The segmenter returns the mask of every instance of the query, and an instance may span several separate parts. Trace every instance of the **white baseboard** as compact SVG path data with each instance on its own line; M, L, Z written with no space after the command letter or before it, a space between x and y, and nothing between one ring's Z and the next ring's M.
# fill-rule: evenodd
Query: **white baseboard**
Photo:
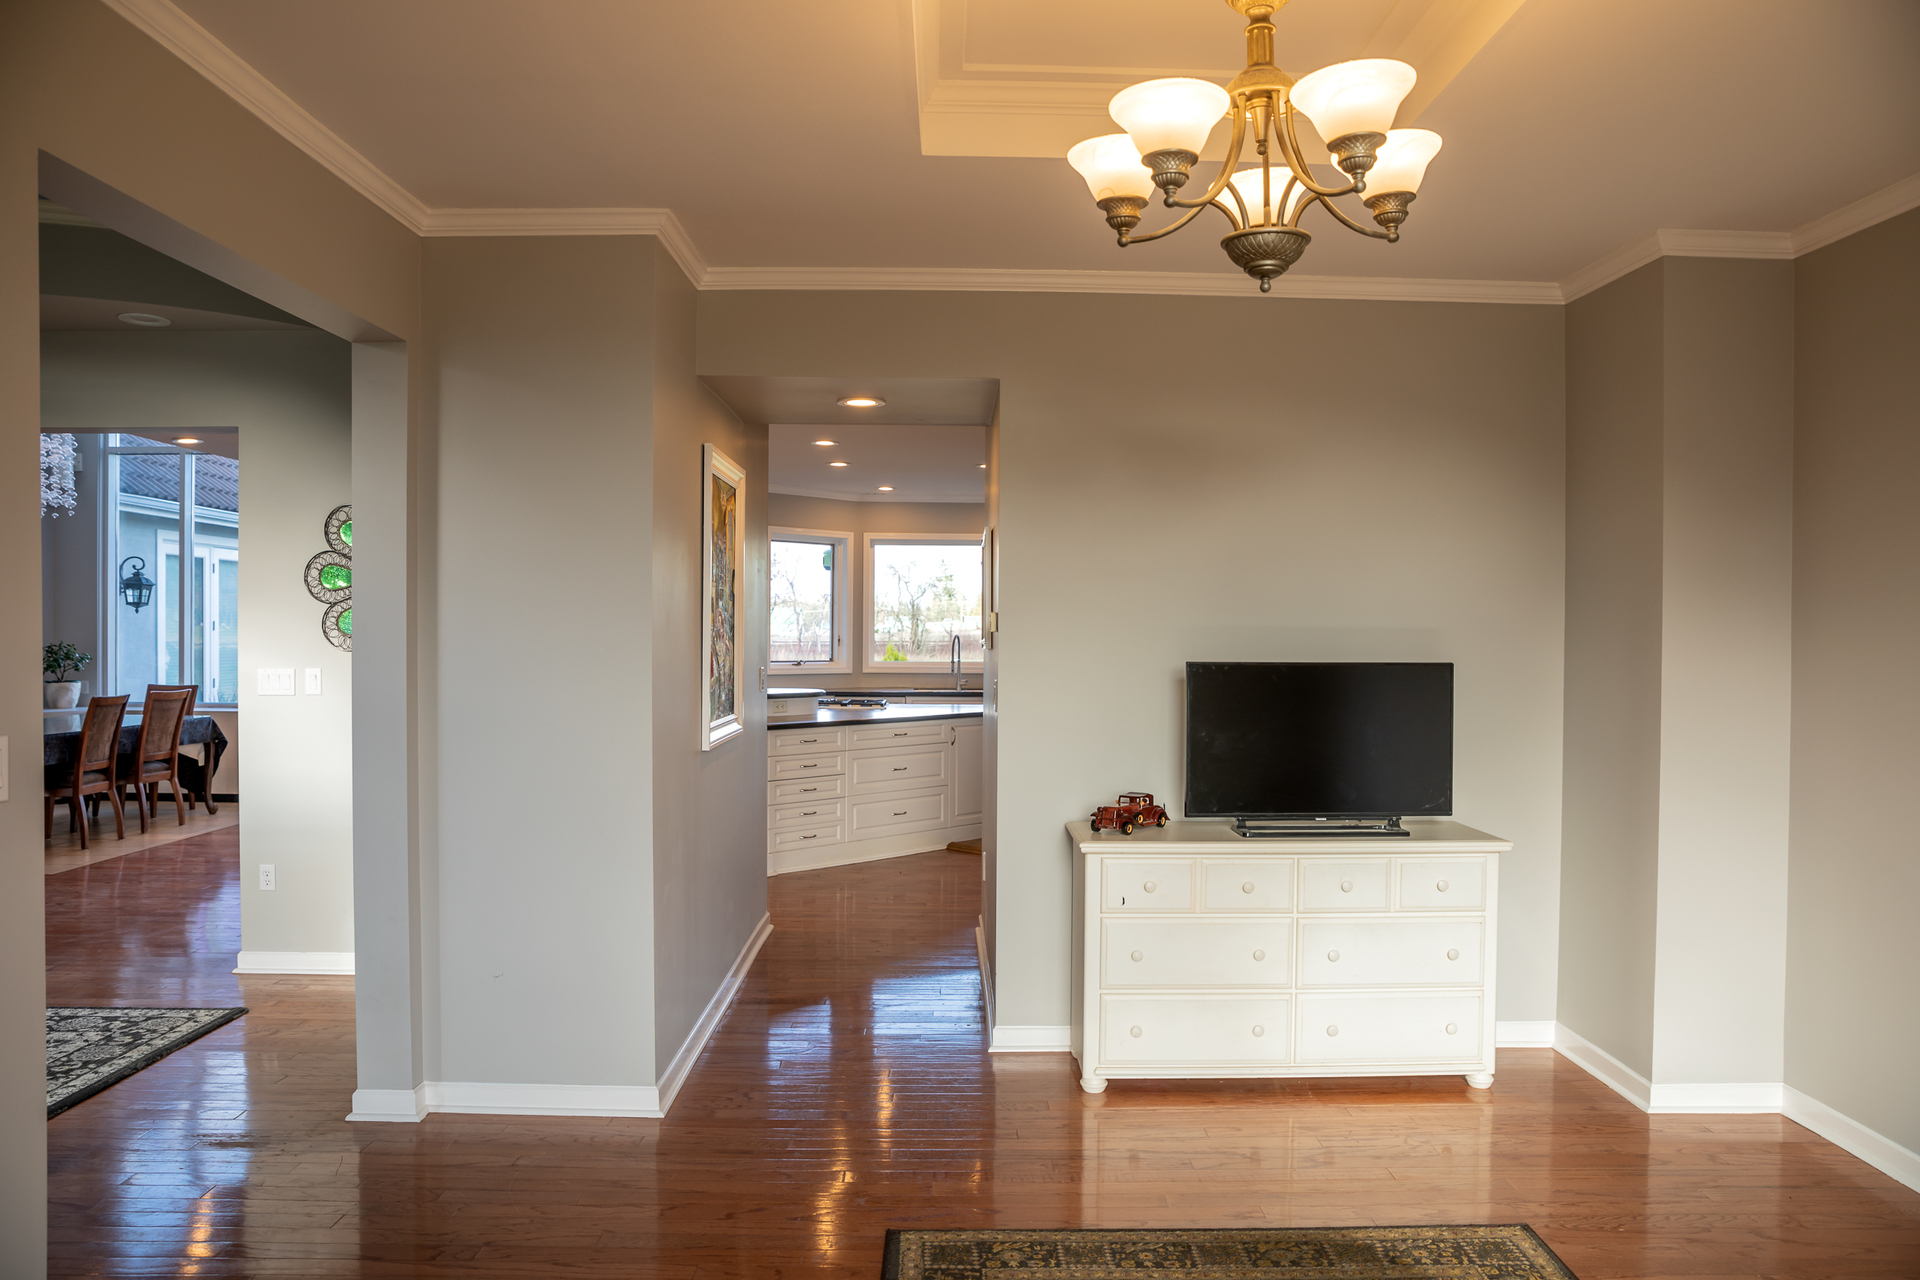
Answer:
M661 1077L658 1086L660 1111L665 1114L717 1026L740 989L760 950L772 930L770 915L763 915L737 957L728 974Z
M238 953L235 974L292 974L351 976L355 973L355 952L283 952L242 950Z
M1616 1091L1643 1111L1649 1109L1652 1093L1651 1082L1619 1060L1561 1024L1555 1023L1554 1046L1556 1051Z
M1871 1129L1791 1086L1783 1086L1782 1114L1915 1191L1920 1191L1920 1154Z
M1496 1048L1553 1048L1555 1040L1555 1023L1551 1020L1539 1021L1500 1021L1496 1023Z
M770 853L768 857L768 876L841 866L944 850L949 843L980 838L983 832L979 823L969 826L944 829L830 845L817 851Z
M1777 1114L1782 1110L1784 1085L1777 1083L1710 1082L1706 1083L1654 1083L1647 1111L1656 1114Z
M984 938L984 923L982 917L975 930L977 951L983 992L983 1005L985 1024L991 1030L994 1020L994 993L992 968Z
M427 1111L444 1113L664 1118L658 1086L527 1084L483 1082L429 1082L423 1086Z
M1016 1053L1071 1052L1071 1027L1067 1025L1006 1026L997 1024L992 1029L989 1053Z
M351 1113L344 1119L350 1121L373 1122L419 1122L429 1112L426 1101L427 1085L421 1085L411 1090L395 1089L360 1089L353 1092Z

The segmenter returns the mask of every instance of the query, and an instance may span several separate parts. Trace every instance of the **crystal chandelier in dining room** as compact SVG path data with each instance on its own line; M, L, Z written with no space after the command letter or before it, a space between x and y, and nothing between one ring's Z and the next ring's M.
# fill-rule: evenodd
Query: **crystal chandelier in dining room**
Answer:
M1126 132L1088 139L1070 150L1067 161L1083 176L1122 247L1171 235L1209 207L1218 209L1234 227L1220 242L1234 263L1259 281L1262 293L1301 257L1312 237L1297 224L1310 207L1321 206L1340 224L1359 234L1395 242L1441 138L1430 130L1390 128L1400 104L1415 84L1415 69L1397 60L1367 59L1337 63L1296 80L1275 65L1273 15L1288 0L1225 0L1247 19L1247 67L1225 87L1193 78L1154 79L1123 89L1110 103L1110 115ZM1231 137L1218 174L1197 199L1180 196L1209 136L1223 114L1231 118ZM1304 114L1331 152L1319 162L1337 168L1346 180L1325 185L1313 177L1295 125ZM1137 235L1135 230L1156 188L1168 207L1188 210L1166 227ZM1363 225L1334 202L1343 196L1356 196L1379 228ZM1239 167L1249 141L1258 167Z

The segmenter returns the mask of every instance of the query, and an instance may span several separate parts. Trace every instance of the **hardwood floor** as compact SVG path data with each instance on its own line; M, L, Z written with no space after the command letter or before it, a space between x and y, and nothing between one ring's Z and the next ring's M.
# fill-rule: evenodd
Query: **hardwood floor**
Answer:
M1789 1121L1769 1116L1648 1117L1548 1050L1503 1051L1494 1089L1470 1092L1460 1080L1114 1083L1103 1096L1082 1095L1065 1055L985 1055L972 930L978 908L979 858L947 852L778 877L769 883L775 929L741 995L665 1121L436 1116L419 1125L345 1124L353 1073L351 979L232 976L238 939L237 834L229 828L48 877L50 1003L246 1003L254 1012L50 1122L55 1275L382 1277L876 1277L886 1226L1187 1226L1529 1221L1582 1278L1920 1277L1920 1197Z

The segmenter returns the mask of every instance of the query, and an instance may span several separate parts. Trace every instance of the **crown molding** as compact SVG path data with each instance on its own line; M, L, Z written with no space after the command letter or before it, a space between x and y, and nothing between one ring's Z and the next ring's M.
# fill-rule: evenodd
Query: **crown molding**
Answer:
M1849 205L1803 225L1792 232L1793 256L1797 257L1813 251L1920 206L1920 174L1915 174Z
M335 175L418 235L430 214L428 207L332 132L169 0L102 0L109 7Z
M425 237L462 237L636 235L655 235L696 287L705 287L703 283L712 273L701 252L671 209L601 208L447 209L429 210L418 233Z
M710 290L830 291L1049 292L1255 298L1262 296L1247 276L1220 273L1059 271L958 268L871 268L717 267L710 269L700 287ZM1350 300L1552 304L1561 302L1559 286L1546 282L1307 276L1285 276L1275 283L1272 297Z

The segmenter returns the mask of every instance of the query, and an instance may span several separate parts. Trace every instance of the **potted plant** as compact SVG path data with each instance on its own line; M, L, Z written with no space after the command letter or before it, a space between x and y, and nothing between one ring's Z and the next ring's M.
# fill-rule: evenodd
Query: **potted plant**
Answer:
M43 652L43 669L48 678L43 687L44 707L57 709L77 707L82 683L77 679L70 679L69 675L76 676L92 661L92 657L67 641L45 645Z

